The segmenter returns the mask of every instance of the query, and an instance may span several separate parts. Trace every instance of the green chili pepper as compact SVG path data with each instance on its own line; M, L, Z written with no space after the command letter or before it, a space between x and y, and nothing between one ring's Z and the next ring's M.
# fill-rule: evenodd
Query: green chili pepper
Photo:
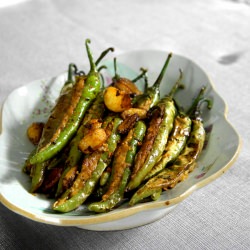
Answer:
M127 167L124 171L119 187L119 188L112 193L107 200L98 202L94 202L88 205L88 210L91 211L98 213L101 213L109 211L113 208L120 202L122 201L125 190L130 174L130 168Z
M71 211L75 209L81 205L90 195L93 191L99 180L103 172L109 164L111 160L111 158L115 150L120 139L120 136L117 132L117 128L122 121L120 118L108 117L105 122L105 126L106 126L110 127L110 123L112 125L111 132L107 142L108 146L108 150L102 153L101 154L96 167L92 173L89 179L85 181L84 186L73 196L68 199L64 198L61 202L60 199L54 203L53 208L54 210L62 212L66 212Z
M174 161L178 156L184 147L186 143L186 141L190 133L191 127L191 119L187 116L183 114L178 114L175 118L174 122L173 129L170 135L165 148L163 154L160 159L152 169L147 175L145 178L146 181L158 173L163 169L167 166L166 165Z
M202 120L200 116L200 107L201 103L205 101L208 102L208 108L211 109L211 103L209 100L201 98L204 92L204 87L200 92L198 97L190 109L188 113L193 113L190 115L192 118L192 126L191 130L190 135L184 148L180 155L177 158L172 165L164 169L158 174L154 177L148 180L147 183L134 193L129 203L130 205L134 205L143 199L155 193L159 192L163 189L173 188L178 182L186 178L188 171L193 168L196 160L199 156L202 150L204 144L205 138L205 130L203 126Z
M146 126L144 122L142 121L138 121L135 125L129 132L117 149L114 156L112 166L111 177L108 190L103 196L103 200L107 199L118 186L120 182L121 178L126 167L130 168L133 164L137 149L138 144L142 142L144 136L146 131Z
M151 199L154 201L158 200L160 197L162 193L162 189L159 189L151 195Z
M62 88L58 99L47 121L44 126L43 130L42 135L39 142L36 153L31 159L37 154L37 152L41 150L53 142L58 135L60 131L66 124L69 119L71 109L75 107L79 97L77 90L81 91L81 84L76 84L73 78L73 73L75 65L73 64L69 64L68 74L68 78ZM76 100L73 103L72 100Z
M142 141L146 130L146 126L143 121L138 121L134 127L130 130L128 134L117 148L113 159L111 176L108 185L108 189L102 197L101 201L90 204L88 208L89 210L97 212L104 212L110 210L115 206L123 199L125 188L127 184L129 177L130 173L130 169L134 161L134 159L137 149L138 144Z
M158 174L147 181L147 183L134 193L129 203L130 205L134 205L146 197L150 196L156 192L158 192L164 188L165 189L172 187L178 182L186 171L189 166L196 160L202 149L205 138L205 131L203 127L199 121L193 121L191 133L186 145L183 150L183 151L177 158L173 165L168 167L164 169Z
M31 159L36 155L37 151L50 141L58 127L60 122L63 118L62 114L58 111L65 111L70 101L73 89L74 81L73 76L74 64L69 64L68 72L68 76L67 80L61 90L59 98L56 105L53 110L48 120L43 129L42 137L41 138L39 144L35 150L31 153L25 163L24 169L23 170L27 172L31 172L32 183L31 188L31 192L34 192L41 186L45 176L45 171L49 164L49 161L41 162L34 164L31 163Z
M82 91L80 99L75 108L72 115L69 120L66 126L62 130L56 139L56 140L51 143L44 148L38 150L36 154L31 157L30 161L32 164L39 163L43 162L51 158L61 150L62 150L76 132L85 113L88 108L97 95L100 90L101 84L100 76L93 61L92 53L91 53L88 45L90 42L89 38L85 41L87 52L90 63L90 70L85 80L84 87Z
M28 174L28 176L31 172L33 165L29 163L31 162L29 160L36 152L36 148L34 148L29 155L27 159L26 159L22 169L24 173Z
M69 177L68 175L69 171L73 168L76 167L83 154L82 153L78 148L78 145L80 141L83 137L86 130L86 125L90 120L95 119L101 119L103 116L105 110L105 106L103 100L103 91L100 91L97 95L97 96L84 116L80 126L77 131L76 135L71 141L69 145L69 149L68 156L65 160L65 166L66 166L62 174L58 183L57 191L56 192L56 196L59 196L63 191L63 183L68 181L65 180L65 179L67 175L67 179L74 180L74 176L71 176L76 174L76 171L71 171L71 175ZM114 49L113 48L109 48L104 51L101 54L97 60L96 59L95 65L98 65L102 59L106 56L108 52L112 51L113 53ZM100 71L100 68L97 70Z
M184 112L179 112L175 119L174 124L173 130L170 136L163 154L161 158L150 172L145 178L146 181L158 173L163 169L164 169L167 164L173 162L177 157L185 146L187 138L189 137L192 122L189 116L193 111L193 110L197 105L198 102L203 94L204 89L202 89L202 91L194 101L194 102L190 108L190 111L187 112L188 114L184 114Z
M160 99L160 85L164 76L170 60L172 56L172 53L170 53L167 58L159 75L152 86L148 88L148 83L146 73L146 71L144 75L145 83L145 90L143 94L135 96L132 101L133 107L122 112L121 117L124 119L134 114L138 114L141 119L142 119L146 118L147 111L155 105Z
M170 60L172 56L172 53L170 53L167 58L160 73L158 77L154 83L151 87L147 87L144 94L141 95L134 98L134 107L136 108L140 108L148 110L156 104L160 99L160 85L164 76Z
M106 185L108 181L110 176L110 172L108 171L104 171L100 178L100 186L105 186Z
M105 108L103 100L103 91L100 91L97 96L93 103L87 111L79 128L76 135L71 141L69 145L69 151L67 159L65 161L65 166L66 166L58 183L57 191L55 196L59 196L63 191L63 183L67 174L72 168L77 166L83 154L82 153L78 148L78 145L80 141L83 137L86 130L86 124L92 120L93 119L99 119L103 118L103 113L104 115ZM74 179L74 176L71 176L66 178ZM72 174L76 173L77 172L73 171Z
M50 159L49 163L47 167L48 170L52 170L54 168L58 167L60 165L64 164L65 161L67 157L68 151L69 150L65 148L65 149L66 150L61 152L51 159Z
M35 164L32 168L32 172L31 175L32 179L30 192L33 193L38 190L38 188L42 185L45 175L45 171L48 164L48 162L42 162L44 163L39 163Z
M150 122L147 130L146 135L141 148L137 154L136 159L132 173L130 183L129 181L127 189L130 190L137 188L141 183L154 166L159 160L165 148L168 138L173 126L174 119L176 115L176 109L173 97L174 94L178 88L182 87L178 78L178 81L174 85L168 96L165 97L160 100L160 102L152 109L157 111L153 116Z
M145 178L146 181L158 173L163 169L164 169L167 164L174 161L180 153L184 147L185 145L191 129L191 120L184 112L180 111L180 109L177 104L175 99L175 104L177 108L178 112L174 120L173 128L170 135L166 145L163 153L160 159L152 169L147 175ZM175 83L175 87L172 91L175 92L176 90L175 88L182 87L181 81L183 76L183 74L181 70L180 71L180 75L178 80L176 85Z

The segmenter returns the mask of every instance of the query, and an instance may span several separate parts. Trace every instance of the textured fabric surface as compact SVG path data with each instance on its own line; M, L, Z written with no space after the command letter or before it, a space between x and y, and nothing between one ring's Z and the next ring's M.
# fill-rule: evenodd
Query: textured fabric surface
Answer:
M117 53L139 49L158 49L175 52L191 58L207 71L215 84L216 89L228 105L228 118L242 137L242 150L237 160L229 170L219 178L191 195L167 216L156 222L139 228L114 232L94 232L71 227L59 227L33 222L10 211L0 203L0 249L168 249L250 249L250 134L249 129L250 111L250 28L250 2L246 0L213 0L207 1L189 0L164 1L140 0L116 1L112 0L100 1L75 0L71 1L61 0L32 0L0 9L0 105L14 89L31 81L49 76L54 76L65 70L69 61L81 65L84 61L84 41L87 37L91 38L93 51L101 51L104 47L114 46Z

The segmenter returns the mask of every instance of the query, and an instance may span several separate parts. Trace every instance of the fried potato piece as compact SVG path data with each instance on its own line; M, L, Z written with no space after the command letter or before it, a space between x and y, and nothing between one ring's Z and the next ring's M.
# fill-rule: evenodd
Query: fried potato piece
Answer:
M114 87L115 87L127 93L127 94L131 94L138 95L142 94L142 93L133 82L126 78L119 78L116 82L115 80Z
M40 122L35 122L33 123L28 127L27 132L28 139L35 145L38 145L39 142L41 137L44 126L44 123Z
M86 125L88 127L88 131L87 132L84 136L79 143L78 147L83 153L88 154L94 151L99 149L106 141L108 136L107 135L105 131L105 129L101 128L101 124L98 120L94 119L90 122L90 123Z
M92 152L96 150L104 144L102 143L105 143L107 139L107 136L105 130L101 128L97 128L99 129L92 130L81 140L79 144L79 148L83 153L87 154Z
M129 94L124 91L112 86L108 87L107 87L104 93L104 102L107 108L112 111L115 112L121 112L132 107L132 100L130 94Z

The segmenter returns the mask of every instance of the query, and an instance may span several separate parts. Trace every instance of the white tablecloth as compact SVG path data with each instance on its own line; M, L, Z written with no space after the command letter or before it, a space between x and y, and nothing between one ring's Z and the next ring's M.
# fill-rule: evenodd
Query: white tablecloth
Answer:
M63 0L54 1L44 0L31 0L19 4L0 8L0 105L14 89L34 80L56 75L65 70L69 61L81 65L84 60L84 39L91 38L93 51L100 51L104 48L114 46L117 53L139 49L160 49L184 55L194 60L209 73L219 93L228 104L228 118L242 137L243 145L238 159L226 173L213 182L192 194L167 216L154 223L134 229L114 232L94 232L71 227L58 227L34 222L12 212L0 204L0 249L221 249L250 249L250 131L249 127L250 111L250 2L246 0L213 0L207 1L189 0L163 1L137 0L117 1L113 0L99 1L75 0L71 1Z

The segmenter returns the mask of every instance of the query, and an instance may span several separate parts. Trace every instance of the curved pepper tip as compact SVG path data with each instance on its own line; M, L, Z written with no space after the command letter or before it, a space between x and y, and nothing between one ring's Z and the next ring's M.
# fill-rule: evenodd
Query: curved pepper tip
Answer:
M86 45L91 43L91 41L88 37L85 41L85 45Z

